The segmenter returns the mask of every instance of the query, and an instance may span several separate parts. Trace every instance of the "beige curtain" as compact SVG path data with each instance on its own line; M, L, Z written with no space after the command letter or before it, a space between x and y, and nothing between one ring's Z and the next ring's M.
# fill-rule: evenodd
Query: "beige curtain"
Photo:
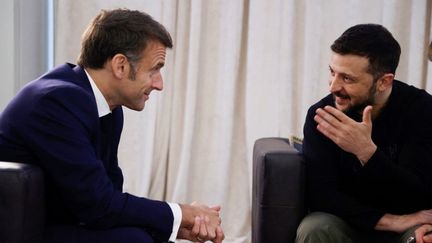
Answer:
M426 60L427 46L432 39L431 22L431 0L353 0L349 1L331 0L176 0L130 0L116 1L110 0L76 1L56 0L55 62L59 64L67 61L74 62L79 50L79 38L90 19L102 9L124 7L145 11L164 24L173 36L175 48L168 53L167 64L164 69L165 89L160 94L153 93L143 112L125 111L125 125L119 155L126 179L125 189L138 195L175 202L188 203L196 201L212 205L220 203L227 242L250 242L251 206L251 160L253 144L257 138L276 136L289 137L293 135L302 137L302 125L308 107L327 93L329 46L348 27L360 23L380 23L387 27L401 44L402 57L396 78L432 92L432 63Z

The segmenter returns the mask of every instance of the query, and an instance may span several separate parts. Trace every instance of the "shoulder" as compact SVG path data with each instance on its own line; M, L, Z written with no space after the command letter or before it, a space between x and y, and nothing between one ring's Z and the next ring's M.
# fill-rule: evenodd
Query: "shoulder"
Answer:
M75 116L73 117L97 116L97 109L95 99L90 84L85 85L88 80L83 80L72 68L69 64L65 64L56 68L39 78L31 82L21 89L4 110L2 116L7 117L12 120L21 120L28 119L35 116L52 118L62 116Z
M428 92L424 90L397 80L394 80L393 88L391 97L391 101L395 103L399 108L404 108L408 111L413 109L418 111L418 109L432 111L432 95L428 93Z
M390 98L389 109L391 111L390 114L397 114L404 122L405 126L417 130L421 130L427 127L430 127L430 123L432 123L432 95L424 90L402 82L395 80L392 93Z
M65 64L55 68L41 77L31 82L27 85L17 94L16 99L25 102L30 102L37 105L40 100L49 99L53 99L62 104L75 103L83 103L89 106L96 105L93 92L92 92L90 84L85 75L83 77L78 70L78 72L73 69L77 66L70 64Z

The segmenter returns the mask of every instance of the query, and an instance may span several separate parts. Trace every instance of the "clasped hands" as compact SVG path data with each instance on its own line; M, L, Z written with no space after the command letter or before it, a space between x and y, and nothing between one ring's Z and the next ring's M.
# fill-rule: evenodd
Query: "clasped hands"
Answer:
M378 222L374 229L378 230L387 231L391 231L401 233L415 226L419 226L415 231L415 238L417 243L432 243L432 208L427 210L422 210L415 213L402 215L385 214Z
M318 108L314 117L314 119L317 123L317 130L330 139L343 150L351 153L357 156L362 165L365 165L375 152L377 147L373 142L371 137L372 129L372 106L367 106L363 111L363 117L362 122L357 122L349 117L341 111L331 106L326 106L323 108Z
M404 220L410 222L414 221L411 225L421 225L420 227L415 230L415 234L416 240L417 243L432 243L432 209L428 209L430 210L423 210L413 214L407 215L404 216L409 218Z
M182 220L178 234L177 238L184 239L195 242L202 242L211 241L216 243L220 243L224 239L224 235L223 231L221 227L221 219L219 214L221 207L219 206L208 207L208 206L200 204L194 202L193 204L187 205L182 204L180 205L182 212Z

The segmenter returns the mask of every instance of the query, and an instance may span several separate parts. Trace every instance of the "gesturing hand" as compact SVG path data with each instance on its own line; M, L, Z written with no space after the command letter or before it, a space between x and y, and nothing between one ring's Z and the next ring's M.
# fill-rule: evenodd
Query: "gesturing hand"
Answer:
M363 165L372 157L375 152L377 147L372 140L371 136L372 130L372 114L371 116L372 106L368 106L364 109L362 122L356 122L341 111L331 106L325 106L327 107L317 109L314 118L314 120L318 123L317 128L321 133L330 139L342 149L347 152L354 153Z

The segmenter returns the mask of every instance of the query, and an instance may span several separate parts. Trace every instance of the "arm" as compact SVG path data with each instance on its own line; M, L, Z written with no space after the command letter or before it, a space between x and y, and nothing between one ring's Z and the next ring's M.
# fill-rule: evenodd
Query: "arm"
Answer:
M329 107L318 109L315 118L318 124L318 130L345 151L351 153L357 157L363 166L359 171L359 176L365 182L387 183L389 189L393 195L401 195L397 201L399 206L392 209L389 203L387 207L388 212L394 212L385 214L377 223L375 229L399 232L415 225L429 222L422 216L424 212L412 213L424 209L430 208L430 188L431 182L430 177L424 172L432 170L429 160L432 156L432 130L429 125L432 120L430 113L427 109L415 110L419 107L425 107L428 102L423 101L400 110L400 117L394 117L392 121L386 121L391 130L385 136L396 136L400 139L398 144L394 144L393 151L386 152L396 156L392 160L373 143L371 136L371 129L370 108L366 108L363 115L363 121L355 122L336 109ZM395 123L399 126L393 126L390 122Z
M346 153L338 146L317 129L317 124L314 119L318 107L324 107L326 103L330 104L331 101L322 101L309 109L304 128L304 134L303 153L306 159L308 187L308 200L311 211L322 211L334 214L344 219L349 223L358 227L372 229L384 212L367 206L361 203L352 196L341 190L341 186L346 186L344 181L340 178L343 176L350 178L354 177L361 166L357 158Z
M57 196L61 197L67 209L82 226L93 228L107 228L115 226L132 225L146 228L158 238L167 239L172 229L173 215L167 203L138 197L122 192L115 187L105 171L104 162L97 157L96 144L98 125L97 113L90 108L93 101L79 89L69 89L63 90L56 90L39 98L33 106L23 110L24 119L20 125L24 139L45 171L50 181L56 185Z

